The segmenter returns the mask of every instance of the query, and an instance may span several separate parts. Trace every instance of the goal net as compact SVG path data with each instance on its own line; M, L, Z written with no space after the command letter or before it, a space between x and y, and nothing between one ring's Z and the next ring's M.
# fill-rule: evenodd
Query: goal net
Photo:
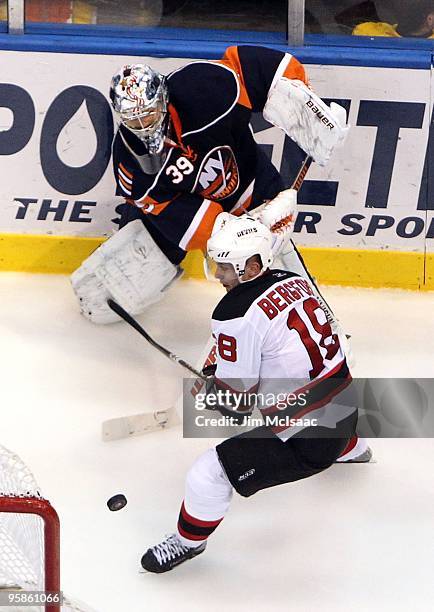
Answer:
M61 591L60 578L60 532L59 519L55 510L44 497L31 471L17 455L0 445L0 595L6 591L57 592ZM44 605L7 607L11 611L41 612L45 610L49 612L91 612L90 608L67 600L63 606L49 602Z

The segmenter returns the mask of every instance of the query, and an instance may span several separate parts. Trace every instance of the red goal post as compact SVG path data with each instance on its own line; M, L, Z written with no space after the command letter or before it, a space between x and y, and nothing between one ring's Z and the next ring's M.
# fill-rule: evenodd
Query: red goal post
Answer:
M51 504L43 497L32 473L21 459L17 455L0 445L0 589L15 591L36 591L59 592L61 587L60 580L60 523L57 513ZM61 608L60 604L50 602L45 605L26 608L38 610L44 609L49 612L59 612Z
M41 560L42 567L43 585L35 583L35 590L39 590L41 585L46 592L60 592L60 525L59 518L55 510L48 501L42 498L26 496L21 497L13 496L3 496L0 492L0 513L8 513L16 515L29 514L37 516L41 518L43 522L43 552ZM60 605L52 604L54 605L46 605L45 609L49 612L60 612ZM20 579L15 586L28 589L30 584L19 585ZM2 553L0 553L0 560L2 557ZM35 533L35 538L39 537ZM39 545L35 541L35 546ZM0 582L0 587L4 586ZM0 518L0 526L2 522Z

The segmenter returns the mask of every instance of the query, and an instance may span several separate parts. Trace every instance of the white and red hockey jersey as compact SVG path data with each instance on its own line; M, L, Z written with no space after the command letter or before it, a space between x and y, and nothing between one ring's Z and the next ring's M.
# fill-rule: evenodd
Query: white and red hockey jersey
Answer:
M351 383L351 376L337 336L333 332L309 282L293 273L279 270L270 270L256 279L239 285L227 293L215 308L212 319L212 329L216 342L216 382L220 388L231 389L236 392L255 393L259 398L258 406L263 416L279 415L279 421L271 429L284 440L304 427L295 423L307 415L311 418L320 415L322 425L334 427L337 422L354 411L354 405L348 406L343 402L341 393ZM289 419L293 425L288 429Z

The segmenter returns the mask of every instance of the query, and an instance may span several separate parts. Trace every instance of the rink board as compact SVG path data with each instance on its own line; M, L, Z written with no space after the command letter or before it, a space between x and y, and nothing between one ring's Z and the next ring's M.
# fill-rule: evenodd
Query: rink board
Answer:
M295 238L313 272L322 282L368 286L396 286L414 288L433 288L434 192L433 183L432 126L434 88L431 69L309 64L307 68L312 86L322 98L341 100L348 108L351 128L347 142L325 169L313 164L300 192ZM0 150L3 180L0 186L0 269L51 272L70 272L101 242L117 228L117 206L123 199L114 196L114 182L111 166L110 145L114 127L107 91L111 76L121 64L138 60L134 56L8 51L2 51L2 82L0 86ZM256 136L284 177L288 174L291 144L282 132L254 117L253 126ZM145 57L145 61L164 73L187 63L189 59ZM185 266L189 275L198 276L201 271L200 255L189 255Z
M305 247L301 246L300 251L311 273L324 284L336 284L350 286L373 287L402 287L415 290L427 290L434 289L434 254L412 253L401 251L374 251L366 249L346 249ZM99 238L67 237L4 234L0 236L0 271L17 271L35 273L46 273L69 274L103 241ZM197 251L188 254L182 265L185 270L185 278L204 279L202 254Z

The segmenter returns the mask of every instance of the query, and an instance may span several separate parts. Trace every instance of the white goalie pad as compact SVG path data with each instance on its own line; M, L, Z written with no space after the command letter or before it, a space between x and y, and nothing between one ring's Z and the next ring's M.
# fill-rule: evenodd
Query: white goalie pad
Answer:
M263 112L264 118L275 126L281 129L305 151L314 161L323 166L328 162L334 150L344 142L349 128L346 124L346 112L343 107L333 102L328 106L301 81L280 77L270 91Z
M107 306L107 299L111 297L132 315L141 314L147 306L160 300L165 289L182 273L181 269L171 263L155 243L140 220L135 220L125 226L94 251L71 276L72 287L79 300L81 313L92 322L103 324L119 321L119 317Z

